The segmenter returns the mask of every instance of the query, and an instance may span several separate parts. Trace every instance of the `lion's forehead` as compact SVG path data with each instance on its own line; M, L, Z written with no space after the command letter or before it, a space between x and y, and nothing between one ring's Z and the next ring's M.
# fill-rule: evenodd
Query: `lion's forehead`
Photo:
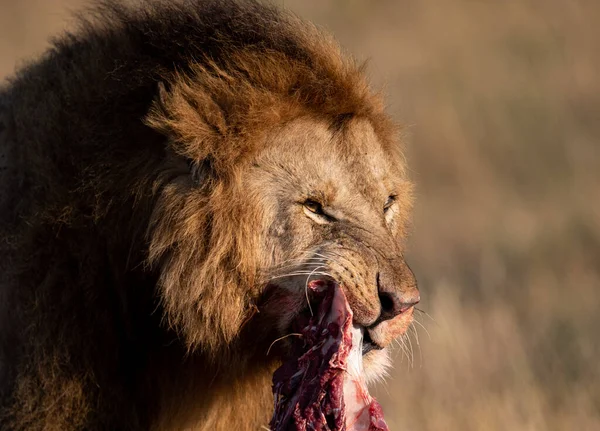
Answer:
M259 157L261 169L271 171L276 181L287 180L296 181L296 186L301 185L309 191L318 190L331 195L336 198L355 200L361 195L379 200L403 182L401 162L394 160L394 156L385 151L368 120L364 119L353 119L341 130L332 128L326 121L317 121L313 119L297 119L284 126L270 138L270 145Z

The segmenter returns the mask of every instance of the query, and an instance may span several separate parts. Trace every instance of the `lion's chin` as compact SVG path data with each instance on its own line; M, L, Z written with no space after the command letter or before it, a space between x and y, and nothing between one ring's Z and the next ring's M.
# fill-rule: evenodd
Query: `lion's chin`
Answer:
M369 385L383 381L389 374L389 370L391 367L392 362L390 352L388 348L385 349L373 350L363 355L364 375L367 384Z

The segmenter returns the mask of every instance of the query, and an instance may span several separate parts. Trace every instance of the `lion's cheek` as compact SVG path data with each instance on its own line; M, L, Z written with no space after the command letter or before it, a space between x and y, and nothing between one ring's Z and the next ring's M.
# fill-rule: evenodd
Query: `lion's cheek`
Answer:
M305 301L304 297L298 294L294 294L286 290L270 286L267 290L266 298L259 308L259 313L264 321L269 322L269 325L275 328L280 335L286 335L290 328L292 321L297 317L299 310L302 310L305 305Z

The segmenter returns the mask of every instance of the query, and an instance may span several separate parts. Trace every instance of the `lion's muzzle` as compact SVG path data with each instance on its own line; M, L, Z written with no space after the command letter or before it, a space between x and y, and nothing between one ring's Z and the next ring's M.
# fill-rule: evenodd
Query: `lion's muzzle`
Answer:
M347 294L351 299L355 323L366 328L364 348L366 354L369 350L385 348L395 339L404 334L412 321L414 306L421 300L415 277L404 259L396 259L375 274L375 283L377 291L377 301L369 301L367 296L360 290L349 290Z

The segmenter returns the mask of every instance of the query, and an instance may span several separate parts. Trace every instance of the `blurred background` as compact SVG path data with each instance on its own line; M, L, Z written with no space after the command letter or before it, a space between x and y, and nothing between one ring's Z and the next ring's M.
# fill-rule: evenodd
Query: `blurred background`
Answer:
M383 405L391 430L600 430L600 0L276 0L281 4L333 32L341 43L360 60L369 60L369 74L374 86L385 90L390 114L405 127L408 159L418 190L409 260L420 282L423 300L414 331L397 349L393 378L373 391ZM0 79L10 75L19 64L45 49L48 38L69 26L69 10L76 10L82 0L0 0Z

